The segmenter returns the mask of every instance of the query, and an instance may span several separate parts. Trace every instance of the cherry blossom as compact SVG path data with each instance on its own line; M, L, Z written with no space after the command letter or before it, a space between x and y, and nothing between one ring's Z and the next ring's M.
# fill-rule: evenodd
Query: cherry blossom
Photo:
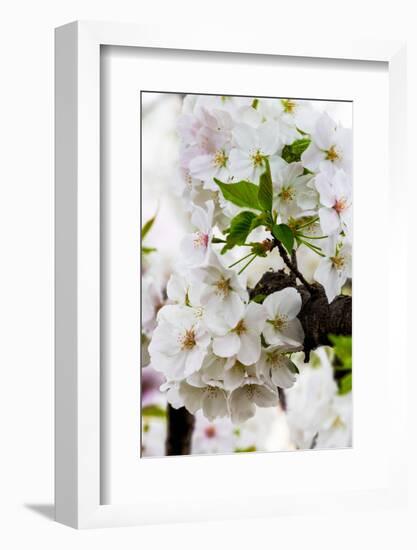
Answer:
M184 258L184 262L188 265L199 265L205 262L206 259L209 252L209 246L212 235L212 230L214 207L213 201L207 201L205 205L206 208L202 208L196 205L193 208L193 212L191 218L192 225L196 227L197 231L184 237L181 243L180 247Z
M263 330L263 334L268 344L275 345L290 345L294 346L301 345L304 339L304 332L301 324L297 316L301 309L302 302L300 294L295 288L289 287L271 294L264 300L263 305L267 313L267 320Z
M229 402L231 417L233 423L241 423L246 421L255 415L256 410L256 406L261 407L272 407L278 405L278 395L277 390L264 383L256 377L251 377L245 379L240 387L234 390L230 396Z
M233 132L233 136L236 147L232 149L229 156L230 164L230 169L234 180L248 180L257 183L261 174L264 170L264 158L276 154L281 146L279 135L276 125L272 122L265 122L257 128L253 128L247 124L242 123L235 126Z
M227 327L234 327L244 312L244 302L248 300L248 294L246 289L237 275L236 272L223 266L216 254L211 253L209 259L208 266L194 270L193 275L196 281L203 284L203 288L200 297L201 303L205 308L207 318L207 322L215 331L215 325L223 320Z
M164 373L169 380L178 380L200 369L210 342L210 337L204 325L200 320L198 314L193 308L177 305L168 305L161 309L158 315L158 325L154 332L149 348L153 368Z
M261 344L260 335L263 331L267 315L263 306L252 301L247 307L245 312L233 328L228 330L226 334L214 337L213 342L213 350L215 354L221 357L231 357L235 355L240 362L244 365L251 365L259 359L261 351Z
M150 268L154 252L144 257L142 279L142 349L142 366L149 364L164 378L160 390L161 402L177 409L183 407L197 418L192 451L206 453L266 448L266 443L247 441L239 436L258 415L257 408L269 410L273 416L280 415L294 446L300 448L341 446L351 441L351 405L347 396L338 396L328 352L319 348L312 352L312 360L324 365L319 375L303 363L304 326L306 330L306 357L309 332L303 308L316 287L312 280L323 285L329 304L339 295L351 275L352 235L352 130L344 128L313 102L288 98L261 98L197 95L191 94L184 97L177 127L179 153L171 181L176 202L183 207L178 213L191 228L188 234L181 233L170 253L175 258L160 278ZM268 286L254 297L259 280L268 270L283 271L291 285L271 293ZM288 397L287 411L280 405L279 397Z
M315 186L320 195L320 202L323 206L319 209L320 223L324 235L331 235L345 231L349 236L351 232L352 212L352 198L351 187L348 176L343 170L337 170L333 172L321 172L315 179Z
M257 373L266 380L276 386L287 389L293 386L297 379L298 369L288 356L287 354L295 351L299 351L301 347L287 346L270 346L263 349L260 360L257 364Z
M314 274L316 281L323 285L328 299L329 303L333 301L336 296L340 293L343 286L352 275L351 254L351 245L347 238L336 241L333 237L326 246L326 255L321 261Z
M301 161L303 166L316 173L324 167L329 169L336 168L341 168L348 172L351 170L352 150L352 142L351 131L335 123L325 111L317 121L311 133L312 142L301 156Z
M292 217L296 217L303 213L304 215L308 212L313 211L317 205L318 200L317 193L311 184L312 180L312 175L304 175L304 166L299 162L288 164L284 162L279 164L272 164L271 169L275 195L274 206L283 221L287 221Z

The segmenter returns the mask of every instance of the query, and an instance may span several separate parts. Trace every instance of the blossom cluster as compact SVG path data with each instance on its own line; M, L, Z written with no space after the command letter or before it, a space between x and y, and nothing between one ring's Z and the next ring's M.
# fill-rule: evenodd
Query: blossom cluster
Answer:
M192 230L180 243L177 265L167 284L167 303L159 309L149 348L151 367L163 374L166 381L162 386L172 407L184 406L194 415L200 410L208 421L228 416L237 425L254 416L257 407L266 408L278 405L278 388L288 389L295 384L299 371L291 356L303 348L304 332L298 316L303 303L297 288L289 287L269 295L250 299L243 269L257 258L268 254L279 241L293 258L301 247L316 252L320 259L313 278L324 287L329 303L337 296L351 274L352 201L351 184L351 133L308 102L289 99L272 99L190 95L185 97L178 127L181 144L180 163L183 184L181 194L185 209L189 212ZM237 249L251 252L228 265L225 259ZM242 270L240 262L248 259Z

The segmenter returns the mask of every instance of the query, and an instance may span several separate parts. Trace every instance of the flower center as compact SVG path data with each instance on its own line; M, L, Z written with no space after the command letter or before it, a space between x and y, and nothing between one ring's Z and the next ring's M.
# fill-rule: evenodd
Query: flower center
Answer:
M276 352L274 353L267 354L267 363L272 367L282 367L283 365L283 358L282 354Z
M335 209L337 213L340 213L344 211L347 207L347 203L346 199L343 198L336 201L333 208Z
M208 244L209 238L208 234L201 232L197 232L194 234L193 243L195 248L207 248Z
M340 270L344 267L345 261L345 260L344 256L340 255L337 255L330 258L330 259L334 268L338 270Z
M217 167L222 168L220 167L224 167L227 165L228 157L225 153L224 150L217 150L215 154L213 160L213 164Z
M215 426L211 425L210 425L206 427L204 431L206 437L210 439L216 436L216 430Z
M217 290L216 293L218 295L223 295L224 297L228 295L231 289L230 284L230 280L223 277L220 278L220 279L216 281L214 286L215 286Z
M190 330L186 330L180 338L181 348L184 351L190 350L194 348L196 344L195 335L195 333L193 329L188 329Z
M296 106L296 102L292 100L288 99L282 99L281 102L285 113L290 113L290 114L294 113Z
M339 151L336 150L335 146L331 146L326 152L326 160L333 162L341 159L341 155Z
M260 153L262 152L258 150L251 155L251 160L254 167L262 166L263 162L263 155Z
M333 422L331 427L334 428L341 428L346 426L340 417L341 416L337 416Z
M279 314L275 317L275 319L269 321L275 329L279 331L283 329L286 326L288 319L287 315Z
M295 192L293 188L291 186L287 186L282 188L279 194L279 196L283 201L288 202L292 201L293 200L295 196Z
M240 320L236 326L233 330L237 335L240 335L246 332L247 329L245 325L244 320Z

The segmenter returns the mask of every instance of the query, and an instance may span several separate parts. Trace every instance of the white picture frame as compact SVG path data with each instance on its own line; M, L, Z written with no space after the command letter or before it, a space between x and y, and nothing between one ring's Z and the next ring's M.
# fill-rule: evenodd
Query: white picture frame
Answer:
M310 508L327 510L336 505L351 508L396 505L405 498L404 448L401 433L389 455L390 474L386 487L353 493L289 495L284 502L272 501L263 509L249 513L237 496L233 506L220 498L216 505L194 507L192 503L179 505L172 496L162 503L163 507L139 507L133 504L101 505L100 470L100 294L100 49L102 45L221 52L340 60L379 61L388 63L390 89L389 94L390 189L393 195L402 194L405 188L404 162L405 146L405 45L400 42L376 41L328 43L297 40L291 43L259 33L253 44L237 32L216 33L215 39L210 29L198 28L184 34L173 28L106 23L75 22L56 29L56 225L55 253L56 257L56 491L55 501L57 521L78 528L130 525L145 523L271 515L294 512L306 513ZM391 314L405 323L405 293L400 299L389 305ZM406 389L405 345L398 362L405 365L399 369L400 382L396 387L397 394ZM395 415L396 425L404 425L405 407L396 407ZM398 229L405 223L397 207L392 214ZM405 256L407 247L401 246L397 252L402 260ZM398 269L405 279L405 263L400 261Z

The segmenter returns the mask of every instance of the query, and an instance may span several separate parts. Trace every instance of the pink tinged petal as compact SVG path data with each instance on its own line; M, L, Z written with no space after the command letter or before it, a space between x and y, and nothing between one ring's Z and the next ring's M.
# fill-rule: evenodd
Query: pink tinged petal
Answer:
M258 361L261 353L261 340L259 335L251 332L246 332L240 335L240 348L237 353L237 357L240 362L245 365L252 365Z
M248 397L247 391L244 386L235 390L231 393L229 403L232 423L239 424L244 422L255 415L256 409L255 405Z
M267 318L267 312L263 306L254 302L250 302L248 306L244 317L245 323L253 333L259 334L262 332L265 322Z
M314 276L317 282L318 282L324 287L328 301L331 303L336 296L340 293L341 289L341 284L339 275L336 269L333 268L331 260L326 258L321 261L316 271Z
M236 143L238 147L244 151L250 152L258 147L258 143L256 131L253 128L246 124L237 124L233 131L233 136Z
M315 172L318 170L320 164L325 158L325 154L312 142L308 147L302 154L301 159L302 165L310 170L310 171Z
M304 331L302 327L301 323L298 318L294 318L294 319L286 323L284 327L280 330L280 338L283 344L295 346L302 344L304 340Z
M253 386L253 401L260 407L270 407L278 405L278 393L272 389L265 385L255 384Z
M203 399L202 404L203 413L206 418L211 421L218 417L224 417L228 415L228 411L226 395L222 389L210 387L205 390Z
M239 387L243 381L245 376L245 368L241 365L239 363L235 364L232 368L225 370L224 375L224 386L227 391L232 391Z
M230 332L223 336L218 336L213 339L213 352L220 357L231 357L237 354L239 350L241 343L240 339L236 333Z
M340 231L340 218L338 213L332 208L320 208L319 213L320 223L322 231L324 235L331 235Z
M181 383L179 389L179 394L184 403L185 407L191 414L195 414L197 410L201 408L204 391L203 389L192 386L186 383Z
M223 299L223 309L222 311L224 319L231 328L235 326L242 317L245 309L244 304L238 294L234 291L230 291L228 295Z
M271 372L271 379L273 384L281 388L288 389L292 387L296 381L297 377L295 373L291 372L291 371L285 364L281 364L283 365L272 367ZM291 361L286 357L286 361L291 363Z

